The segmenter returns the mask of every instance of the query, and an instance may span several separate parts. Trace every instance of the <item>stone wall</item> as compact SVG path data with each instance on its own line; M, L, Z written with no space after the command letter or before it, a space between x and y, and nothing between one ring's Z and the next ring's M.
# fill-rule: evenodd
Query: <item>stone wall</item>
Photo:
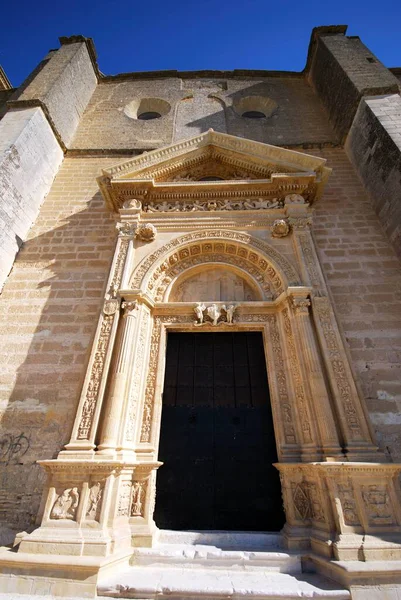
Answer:
M0 363L5 366L1 373L0 480L0 523L21 530L33 525L38 510L44 478L41 469L34 463L39 459L52 458L69 438L102 299L102 295L113 251L116 233L113 218L104 205L97 188L96 177L102 169L122 161L123 156L114 156L107 158L66 158L44 203L37 221L17 259L0 298ZM344 151L340 149L312 149L310 154L322 154L334 169L325 194L316 207L314 231L324 269L351 355L381 446L388 449L395 460L401 459L401 438L397 405L400 398L401 327L399 323L401 279L400 266L358 178Z
M348 136L345 147L348 154L371 197L375 211L379 216L386 233L401 257L401 96L396 94L386 96L366 98L361 102Z
M337 143L337 137L329 123L322 104L302 75L275 77L230 76L209 78L192 73L184 77L169 77L153 79L140 79L128 75L101 79L82 118L72 144L73 149L151 149L169 144L180 139L186 139L212 128L217 131L275 145L308 147L318 144ZM139 105L152 107L152 99L161 99L168 102L167 113L158 119L143 121L135 118ZM244 110L262 110L269 116L264 119L251 119L240 116Z

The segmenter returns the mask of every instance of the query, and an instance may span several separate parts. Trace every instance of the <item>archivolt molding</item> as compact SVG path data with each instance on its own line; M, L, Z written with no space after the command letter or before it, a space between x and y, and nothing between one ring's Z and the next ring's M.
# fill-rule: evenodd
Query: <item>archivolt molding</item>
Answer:
M249 273L263 291L266 298L276 297L280 294L290 285L299 285L300 281L295 269L284 257L268 244L249 235L232 231L216 230L204 230L191 233L175 239L161 247L142 261L133 273L130 284L130 289L141 290L157 301L163 300L166 291L173 280L185 270L202 263L225 263L236 266Z

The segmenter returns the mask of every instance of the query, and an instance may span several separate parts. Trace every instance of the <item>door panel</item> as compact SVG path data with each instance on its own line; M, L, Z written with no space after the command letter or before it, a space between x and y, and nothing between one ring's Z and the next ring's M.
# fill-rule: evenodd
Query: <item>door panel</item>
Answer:
M164 464L157 474L157 494L155 521L160 528L176 529L269 530L280 530L284 521L278 472L272 465L277 459L268 387L262 334L256 332L242 333L170 333L168 337L159 458Z

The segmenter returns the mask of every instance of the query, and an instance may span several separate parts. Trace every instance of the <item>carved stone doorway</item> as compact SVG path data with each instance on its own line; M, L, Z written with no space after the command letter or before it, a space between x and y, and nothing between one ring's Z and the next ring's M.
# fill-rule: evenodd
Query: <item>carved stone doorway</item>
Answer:
M168 336L159 457L164 464L157 475L157 496L155 520L159 528L172 529L259 531L275 531L281 529L284 523L279 476L273 465L277 458L267 378L262 332L182 333L171 332Z

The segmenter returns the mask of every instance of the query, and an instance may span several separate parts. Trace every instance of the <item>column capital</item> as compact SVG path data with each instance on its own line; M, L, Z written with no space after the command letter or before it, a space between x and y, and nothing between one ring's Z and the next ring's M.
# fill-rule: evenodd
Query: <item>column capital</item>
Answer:
M119 233L120 238L121 237L125 237L134 238L135 235L137 230L138 225L137 222L119 221L121 222L117 222L116 227Z
M291 304L296 314L309 314L309 308L311 304L310 298L304 297L291 296Z
M139 305L138 301L134 300L132 301L123 301L121 306L124 312L123 316L125 317L130 316L134 316L135 313L139 307Z

